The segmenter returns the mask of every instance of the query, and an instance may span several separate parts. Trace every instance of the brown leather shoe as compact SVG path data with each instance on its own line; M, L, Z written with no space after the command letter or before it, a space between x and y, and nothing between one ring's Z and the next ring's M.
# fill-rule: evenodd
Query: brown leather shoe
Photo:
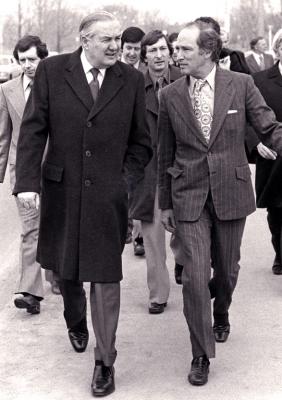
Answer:
M190 373L189 373L188 377L188 381L193 385L197 386L201 386L207 383L208 382L208 378L209 368L210 363L207 357L204 355L205 356L196 357L192 360Z
M28 295L30 294L19 297L18 297L14 299L14 303L16 307L22 309L26 309L27 312L31 314L39 314L40 312L40 303L38 299L32 295Z
M115 382L114 377L115 371L113 366L109 367L103 365L103 364L101 365L95 365L91 387L92 393L94 397L101 397L106 396L114 392L115 390Z

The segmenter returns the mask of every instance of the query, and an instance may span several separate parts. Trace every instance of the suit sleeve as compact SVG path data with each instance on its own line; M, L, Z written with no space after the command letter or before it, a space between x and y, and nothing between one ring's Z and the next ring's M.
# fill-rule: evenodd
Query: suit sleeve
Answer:
M247 80L246 101L246 108L247 120L255 130L257 134L263 143L267 146L277 151L279 155L282 155L282 123L277 122L275 115L271 108L267 106L265 101L258 88L256 87L252 78L246 75Z
M171 176L167 172L169 167L173 166L175 155L176 144L174 132L171 124L167 108L166 99L166 94L162 90L160 98L160 102L158 122L158 174L159 196L159 206L161 210L169 209L173 208L172 204L171 187Z
M132 118L130 136L129 134L128 146L125 158L124 165L125 175L127 180L129 192L133 192L139 181L143 179L144 175L144 169L152 157L153 153L146 116L145 99L145 89L144 78L142 74L138 72L138 78L135 102Z
M16 183L13 194L27 191L40 193L41 169L41 164L46 143L48 136L48 85L44 63L41 61L37 68L33 88L26 105L21 126L17 148L16 167Z
M12 123L8 109L6 99L2 88L0 85L0 182L2 183L4 180L7 165L9 154L11 140L12 132Z

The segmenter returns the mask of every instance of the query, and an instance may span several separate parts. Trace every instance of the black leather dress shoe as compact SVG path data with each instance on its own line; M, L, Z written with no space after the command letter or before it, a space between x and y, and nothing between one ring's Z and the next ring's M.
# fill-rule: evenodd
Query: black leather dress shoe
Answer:
M92 393L94 397L101 397L106 396L114 392L115 388L114 371L114 367L109 367L102 365L95 365L93 377L91 387Z
M182 276L183 266L177 263L175 263L174 274L176 283L180 285L182 285Z
M85 351L88 343L89 337L88 329L87 328L86 319L83 319L81 322L74 327L69 329L68 331L68 335L71 343L73 347L76 352L80 353Z
M197 386L201 386L207 383L208 379L209 367L210 363L207 357L205 355L203 356L197 357L192 360L190 373L189 373L188 377L188 381L193 385Z
M273 274L278 275L282 275L282 266L281 264L277 262L278 263L274 263L272 267L272 270Z
M227 341L230 331L230 325L228 324L214 324L213 329L216 342L222 343Z
M24 295L23 297L19 297L14 300L14 303L16 307L22 309L26 309L27 312L31 314L39 314L40 312L40 304L39 300L35 297L31 295Z
M141 256L145 255L145 250L143 241L143 237L139 236L137 236L134 240L133 244L134 250L134 255L137 256Z
M149 309L149 313L152 314L159 314L164 312L164 309L167 305L167 303L163 303L159 304L160 303L152 302L154 303L150 303Z

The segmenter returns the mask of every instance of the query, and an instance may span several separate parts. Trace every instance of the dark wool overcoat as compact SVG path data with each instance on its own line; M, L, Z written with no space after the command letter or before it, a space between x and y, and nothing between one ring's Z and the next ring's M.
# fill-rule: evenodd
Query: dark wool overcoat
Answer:
M25 110L18 144L15 194L22 192L41 192L41 216L37 260L45 268L59 272L61 278L106 283L122 280L122 268L121 257L124 246L127 228L128 198L124 170L131 185L143 177L145 165L149 162L152 154L146 120L145 106L144 78L142 73L120 62L108 68L95 105L93 101L80 58L81 48L75 52L52 57L41 62L37 69L32 94ZM44 147L49 136L48 149L41 176L41 164Z
M130 216L135 219L149 222L153 222L154 212L154 204L157 185L157 145L158 141L157 136L157 132L158 110L159 106L153 82L148 71L145 74L146 109L147 117L153 150L153 157L145 169L145 175L143 180L139 183L130 200ZM169 70L169 84L181 77L181 73L179 68L170 65Z
M257 207L263 208L268 207L282 207L282 188L281 184L282 178L282 159L279 155L275 161L265 159L259 156L258 156L256 164L256 183ZM281 104L282 94L282 77L278 67L278 61L275 65L267 70L260 72L254 75L255 82L269 107L271 107L275 114L278 121L282 123L282 108Z

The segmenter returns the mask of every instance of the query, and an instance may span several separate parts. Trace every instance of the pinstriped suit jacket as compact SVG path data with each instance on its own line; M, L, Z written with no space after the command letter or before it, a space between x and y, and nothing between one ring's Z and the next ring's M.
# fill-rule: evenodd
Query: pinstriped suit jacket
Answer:
M159 137L159 203L161 209L173 208L176 219L182 221L194 221L198 219L204 206L210 189L216 213L220 220L229 220L242 218L255 211L255 202L250 175L250 171L244 147L246 121L248 120L257 132L261 133L265 143L270 145L280 153L282 152L282 125L276 121L274 113L265 103L259 91L255 86L253 80L250 76L217 68L215 80L214 113L209 145L205 140L195 118L188 90L189 77L185 76L163 89L161 96L158 133Z

